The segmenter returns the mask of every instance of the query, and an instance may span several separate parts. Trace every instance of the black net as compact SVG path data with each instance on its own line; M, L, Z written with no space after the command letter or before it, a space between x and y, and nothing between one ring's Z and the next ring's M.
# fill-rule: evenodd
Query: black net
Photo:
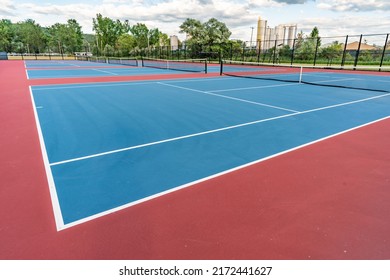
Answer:
M142 58L142 66L145 67L149 67L161 69L174 70L180 71L197 72L202 72L207 73L207 60L205 59L197 59L175 60L169 60L150 58Z
M361 90L375 91L389 93L390 91L390 67L379 67L375 66L355 67L351 66L339 67L309 66L311 67L267 64L232 61L223 61L221 64L221 75L225 75L239 77L255 79L260 79L277 81L295 83L299 83L322 86L345 88Z
M138 65L138 60L135 58L108 58L107 61L110 64L118 64L122 65L131 66L137 67Z
M104 57L86 56L76 56L76 59L80 61L86 61L100 63L117 64L129 66L133 66L137 67L138 65L138 60L135 58L125 58L107 57L109 58Z

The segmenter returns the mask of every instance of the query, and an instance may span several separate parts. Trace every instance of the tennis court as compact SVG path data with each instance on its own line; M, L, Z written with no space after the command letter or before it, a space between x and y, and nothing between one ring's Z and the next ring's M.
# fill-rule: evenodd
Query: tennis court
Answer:
M171 226L177 221L176 227L162 226L161 232L168 244L192 244L192 251L170 248L169 254L145 252L136 245L135 253L108 254L112 256L164 258L168 256L192 258L206 258L209 248L223 247L211 256L231 256L243 247L242 258L263 257L248 247L259 248L258 242L264 243L270 258L304 258L313 244L323 239L324 252L318 254L313 258L349 258L342 249L338 253L335 248L347 240L339 228L349 216L352 222L370 220L365 211L374 207L372 218L378 222L374 236L385 234L389 229L389 223L382 212L388 210L388 204L378 203L373 205L374 199L389 197L383 191L388 183L388 138L378 137L374 149L364 147L361 139L366 139L364 131L373 130L369 135L384 133L388 137L390 110L390 77L388 72L334 71L312 68L302 83L302 69L260 67L256 65L225 65L224 75L218 77L219 65L209 65L195 77L187 77L186 71L135 66L109 66L105 63L74 61L63 63L29 62L25 65L28 78L25 83L29 88L29 96L51 201L51 207L57 231L71 234L99 226L95 223L111 223L113 219L119 226L121 218L131 225L146 229L137 231L138 240L142 234L157 234L158 228L151 232L149 227L159 226L158 218ZM350 162L352 157L343 156L340 151L357 152L361 167L375 162L375 168L359 174L359 168L334 171L332 167L343 161ZM389 254L379 249L389 247L377 239L374 251L366 253L356 242L353 258L385 257ZM326 231L332 236L332 219L336 229L328 244L323 234L316 236L314 212L326 219ZM128 80L115 81L83 82L71 78L96 77L107 77L119 75ZM150 221L127 220L143 209L149 209L140 217L148 217L148 213L154 213ZM211 233L217 226L226 231L230 226L233 233L218 237ZM293 217L311 215L314 222L308 227L301 219L288 221ZM355 230L362 240L370 239L365 228L363 237L355 227L345 225L349 234ZM333 217L344 205L351 206L341 220ZM344 198L352 194L360 194L358 201L340 201L337 192ZM165 215L166 207L173 207L180 217ZM132 80L132 76L143 76L158 77L158 79ZM201 230L192 232L194 218ZM299 231L307 242L300 247ZM321 161L325 155L341 156ZM167 72L176 76L160 79ZM238 239L246 244L232 246ZM166 237L174 231L175 240ZM375 176L371 184L367 173ZM280 240L277 245L271 236ZM203 242L191 243L194 238ZM336 246L324 251L330 244ZM319 220L318 229L324 227ZM328 178L318 182L318 177ZM280 178L283 182L272 184ZM104 229L106 238L112 240ZM279 170L269 171L281 165ZM367 196L367 205L362 199Z

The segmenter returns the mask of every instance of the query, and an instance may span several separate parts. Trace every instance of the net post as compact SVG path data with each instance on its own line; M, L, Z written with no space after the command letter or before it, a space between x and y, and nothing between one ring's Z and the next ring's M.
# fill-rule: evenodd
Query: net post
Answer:
M303 68L303 66L300 66L299 82L300 85L302 82Z
M224 75L223 74L223 61L221 58L220 65L220 76Z
M207 66L207 59L205 59L205 73L206 75L208 71Z

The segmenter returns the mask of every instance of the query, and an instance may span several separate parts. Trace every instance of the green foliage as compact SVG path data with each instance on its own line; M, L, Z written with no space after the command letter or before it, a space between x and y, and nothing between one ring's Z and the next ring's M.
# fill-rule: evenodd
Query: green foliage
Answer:
M73 19L69 19L67 24L63 24L57 23L49 27L48 30L49 36L48 43L50 51L60 53L73 53L77 51L81 51L83 48L83 35L81 30L81 26Z
M140 48L147 48L154 47L162 45L169 45L169 39L168 35L161 32L158 28L150 29L144 24L142 23L137 23L137 24L130 27L130 31L135 40L135 47Z
M321 49L319 53L320 57L323 58L327 59L328 62L332 62L332 60L336 59L340 59L342 55L343 51L343 45L337 41L335 41L330 45Z
M142 23L137 23L137 24L132 26L130 29L131 34L134 36L136 42L136 46L140 48L144 48L148 47L149 43L149 31L148 27L144 24Z
M123 34L118 38L118 42L117 45L118 49L121 53L121 55L126 56L127 56L130 54L131 50L135 48L136 46L136 41L134 37L134 36L127 34Z
M0 20L0 49L3 49L8 52L25 53L63 52L70 53L82 50L83 38L81 27L75 19L69 19L66 24L57 23L47 28L42 27L33 20L28 18L27 20L13 24L10 20Z
M215 44L228 43L231 33L227 26L223 23L214 18L209 19L208 21L202 24L200 21L191 18L187 18L185 22L180 26L180 33L186 33L189 37L188 44L211 45Z
M0 21L0 51L4 51L9 52L12 48L12 42L14 35L14 30L11 21L6 19L4 19Z
M200 44L203 39L204 35L203 24L199 21L191 18L187 18L180 26L180 33L186 33L189 38L189 41L191 41L194 43Z
M48 38L47 34L44 33L44 29L32 19L25 20L27 21L17 23L15 27L15 31L17 39L22 43L22 48L26 51L30 53L39 53L45 51L46 45Z
M103 17L100 13L93 19L93 29L96 33L97 45L101 53L103 51L106 45L116 46L118 40L120 36L129 32L130 28L129 24L127 20L122 23L119 19L115 21L112 19L107 17Z
M321 40L319 35L319 31L317 27L314 27L309 36L304 36L303 32L298 33L296 42L295 47L295 57L296 59L304 62L308 62L313 60L315 56L316 49L321 46Z

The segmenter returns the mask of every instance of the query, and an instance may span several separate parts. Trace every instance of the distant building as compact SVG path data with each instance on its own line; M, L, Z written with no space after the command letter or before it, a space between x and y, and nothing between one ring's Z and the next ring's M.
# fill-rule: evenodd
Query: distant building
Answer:
M170 37L170 42L171 50L174 50L172 51L178 50L179 46L179 40L177 36L175 35L171 36Z
M262 20L260 16L258 20L257 31L257 49L266 50L276 46L289 45L292 49L294 42L295 37L296 39L297 29L297 24L281 24L277 26L272 28L267 25L267 20Z
M348 43L346 46L346 50L358 50L359 46L359 42L355 41L357 42ZM362 42L360 46L360 50L374 50L378 49L378 48L372 45L367 44ZM344 47L344 44L343 45Z

